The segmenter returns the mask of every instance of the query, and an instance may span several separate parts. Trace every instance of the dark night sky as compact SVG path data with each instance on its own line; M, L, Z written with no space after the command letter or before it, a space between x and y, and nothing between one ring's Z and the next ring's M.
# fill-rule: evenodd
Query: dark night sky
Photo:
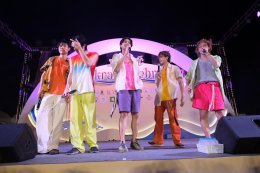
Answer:
M29 6L27 1L9 0L7 4L1 4L0 9L0 19L4 22L19 36L31 46L54 46L59 39L64 38L68 38L76 34L81 33L85 35L90 43L102 40L127 36L138 38L147 39L163 43L174 42L172 43L194 42L203 37L212 39L217 42L223 35L247 10L256 0L237 1L235 0L228 0L208 1L204 0L192 1L183 0L177 1L170 0L152 1L112 1L89 0L81 1L71 0L50 2L46 1L35 1ZM260 46L260 18L256 19L256 15L251 18L251 23L247 23L240 31L237 36L231 39L225 46L226 51L239 113L244 114L260 114L259 101L260 96L258 75L260 74L259 61L260 56L259 52ZM2 34L0 34L0 49L2 53L0 67L0 72L2 81L0 91L0 110L6 112L12 116L16 113L16 109L18 98L18 93L23 57L23 52Z

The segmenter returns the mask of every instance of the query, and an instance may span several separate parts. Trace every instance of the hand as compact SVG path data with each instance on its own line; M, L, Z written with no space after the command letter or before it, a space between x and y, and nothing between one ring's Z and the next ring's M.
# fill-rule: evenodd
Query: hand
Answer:
M161 79L161 72L157 72L156 74L157 78L157 81L160 81Z
M138 65L141 65L143 61L144 61L143 56L139 56L137 57Z
M189 94L190 94L192 89L190 89L192 88L187 85L186 89Z
M208 60L209 56L210 55L212 55L207 51L209 50L203 49L203 53L202 53Z
M129 56L129 49L131 48L128 44L125 49L124 56Z
M62 95L62 99L63 97L66 101L67 102L71 101L70 100L70 94L67 94L69 93L65 90L63 94Z
M182 95L180 102L180 106L183 107L184 103L184 99Z
M74 40L72 39L69 40L72 41L71 45L75 50L79 50L81 47L82 49L82 47L80 43L77 39Z
M69 103L71 98L71 97L68 93L65 97L66 102Z
M38 93L38 98L39 98L43 97L44 93L41 89Z

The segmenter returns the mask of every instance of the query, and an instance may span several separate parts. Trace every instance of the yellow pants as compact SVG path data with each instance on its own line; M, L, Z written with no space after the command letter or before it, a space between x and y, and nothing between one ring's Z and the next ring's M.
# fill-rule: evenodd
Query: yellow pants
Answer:
M86 136L86 141L89 147L98 147L97 145L96 128L96 106L95 95L92 91L87 93L74 95L71 96L71 107L70 114L71 112L70 127L70 134L71 144L81 152L83 153L85 152L84 137L84 131Z

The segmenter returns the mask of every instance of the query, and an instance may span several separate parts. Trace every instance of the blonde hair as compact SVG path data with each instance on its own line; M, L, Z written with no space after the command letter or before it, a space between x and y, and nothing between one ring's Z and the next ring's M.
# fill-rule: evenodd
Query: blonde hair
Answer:
M206 43L207 44L209 48L209 52L213 51L212 50L212 39L207 39L209 40L202 38L204 39L199 40L196 45L195 53L199 56L200 56L199 49L199 45L202 43Z

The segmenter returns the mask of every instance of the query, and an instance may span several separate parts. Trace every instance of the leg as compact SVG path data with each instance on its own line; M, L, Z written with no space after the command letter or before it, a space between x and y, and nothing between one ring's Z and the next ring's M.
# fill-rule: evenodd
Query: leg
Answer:
M216 113L217 120L220 120L225 114L225 110L218 110L214 113Z
M132 120L131 124L132 134L132 141L136 141L138 132L138 113L132 113Z
M58 148L60 137L62 133L62 124L63 118L65 114L66 108L66 103L65 99L62 99L61 96L55 96L55 101L54 101L56 105L53 109L53 118L52 129L50 137L50 141L48 150L57 149L58 151Z
M163 132L164 134L164 132L163 115L165 110L165 106L164 108L162 104L161 106L155 106L155 117L154 115L155 120L154 137L154 142L155 144L159 144L160 145L164 143Z
M70 130L71 144L72 144L74 148L76 148L82 153L86 152L85 151L84 139L84 135L82 127L82 112L81 99L81 95L73 95L71 96L70 115Z
M83 99L82 100L83 115L85 120L85 125L86 141L88 144L89 148L94 147L98 147L97 143L96 128L96 108L95 95L93 92L89 92L89 93L82 94Z
M203 131L206 137L210 138L211 136L210 137L210 132L208 118L208 113L210 113L206 110L199 110L200 116L200 123Z
M131 96L128 90L120 90L118 93L118 103L120 115L119 122L119 129L120 143L125 143L125 133L127 126L127 116L131 109Z
M176 100L172 100L170 101L166 101L166 107L169 118L169 123L172 135L172 137L174 144L181 144L181 131L178 121L178 117L176 107Z
M119 125L119 129L120 143L125 143L125 133L127 126L127 117L128 113L126 112L121 112L120 114Z
M36 118L36 124L37 142L38 152L41 153L46 153L49 151L48 148L49 140L51 131L52 123L52 111L53 95L47 94L43 97L38 113L38 114Z
M131 128L132 130L132 141L135 142L137 138L138 132L138 120L139 114L138 114L140 111L140 107L141 91L139 90L131 90L133 91L129 91L131 100L130 103L131 101L131 111L130 109L132 116Z

